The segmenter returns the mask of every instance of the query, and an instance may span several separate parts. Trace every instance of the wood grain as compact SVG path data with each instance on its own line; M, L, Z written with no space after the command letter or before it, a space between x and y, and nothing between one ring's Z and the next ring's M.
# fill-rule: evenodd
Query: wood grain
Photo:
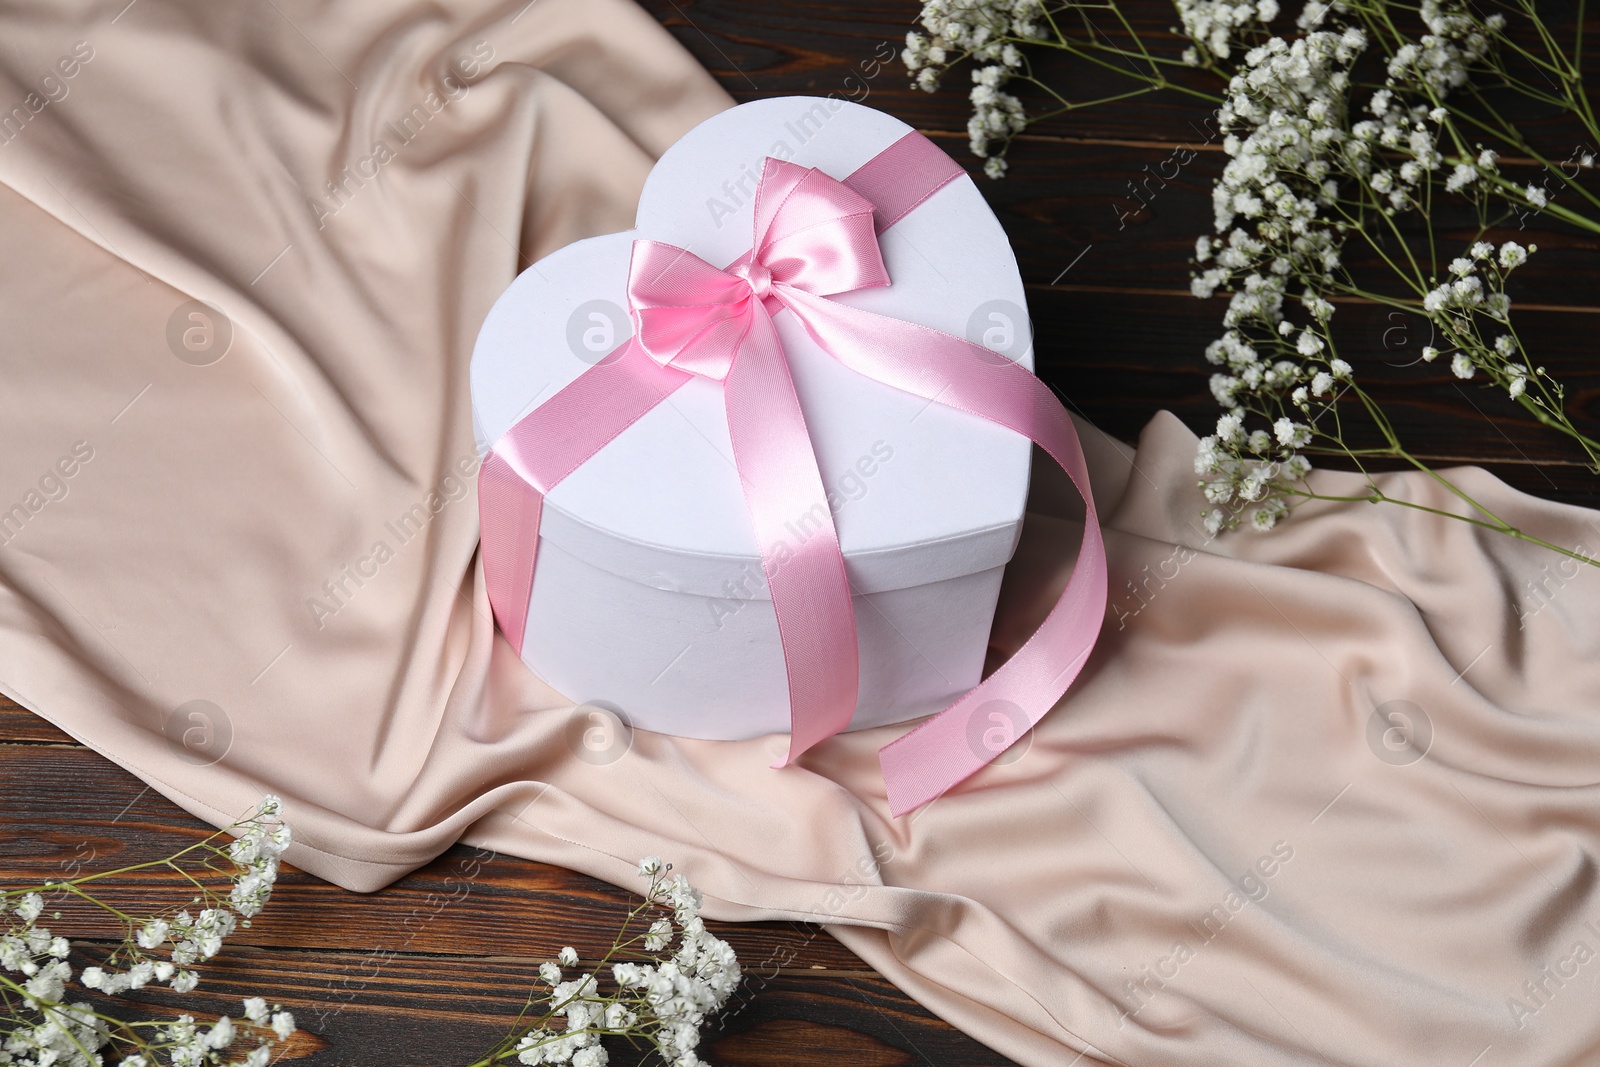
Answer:
M936 94L915 90L899 61L882 62L891 51L898 54L921 6L904 0L861 0L855 3L807 2L748 3L741 0L640 0L739 101L790 95L833 95L882 109L923 130L948 132L965 140L967 70L959 67ZM1192 137L1216 104L1169 90L1115 103L1079 108L1031 127L1014 152L1015 169L1050 173L1036 160L1036 146L1046 142L1132 144L1170 147ZM1037 75L1069 101L1091 101L1138 87L1138 83L1068 57L1034 49L1029 58ZM1185 43L1168 31L1177 22L1171 4L1137 0L1118 5L1154 54L1176 59ZM1577 142L1575 126L1550 107L1497 99L1497 106L1530 138L1564 144ZM1222 80L1202 72L1178 71L1171 79L1187 88L1218 97L1224 88ZM1100 38L1123 46L1130 42L1109 15L1089 15ZM1055 106L1041 91L1013 85L1031 114L1042 114ZM1541 4L1551 25L1574 25L1572 4ZM1600 12L1590 11L1585 39L1600 31ZM1511 30L1525 44L1530 40L1514 21ZM1284 7L1291 16L1299 5Z
M468 1063L495 1045L513 1026L537 977L540 959L506 944L498 954L441 956L410 953L375 958L367 954L318 950L285 951L232 946L202 968L202 983L189 995L149 989L118 999L124 1016L167 1019L186 1012L206 1024L225 1014L240 1018L242 998L270 993L269 1000L294 1013L300 1029L275 1062L346 1067L432 1067ZM713 1063L758 1067L824 1062L894 1065L970 1064L974 1067L1000 1067L1010 1062L965 1038L870 971L762 970L749 983L752 991L736 998L703 1032L702 1054ZM100 959L110 944L84 942L72 962L78 967ZM660 1063L617 1043L610 1046L615 1064Z
M148 991L131 1000L136 1017L239 1015L239 998L268 994L296 1013L303 1029L281 1058L310 1065L435 1067L468 1061L508 1031L540 965L570 943L585 961L600 960L635 896L574 872L458 845L380 893L358 897L286 865L268 908L248 928L236 931L225 952L202 968L203 984L187 997ZM1009 1064L912 1001L814 924L765 922L707 924L734 947L746 969L747 981L706 1035L708 1060L752 1066L828 1060L886 1065ZM154 860L209 836L211 829L70 737L10 701L0 700L0 782L29 782L29 788L0 790L0 886L17 887ZM194 888L174 871L157 869L105 880L96 891L129 914L153 912L187 902ZM102 914L80 901L51 899L51 930L72 938L84 953L75 965L97 962L112 946ZM652 1062L624 1047L614 1050L618 1064Z
M565 945L573 945L584 958L598 958L609 945L615 925L611 909L630 896L605 883L560 869L460 845L371 898L361 898L288 866L284 871L270 906L248 930L240 930L230 942L268 948L491 955L515 943L523 953L550 960ZM30 781L30 788L0 793L0 826L37 828L8 841L0 860L0 884L40 883L62 876L152 861L208 836L212 830L83 746L0 744L0 781ZM861 961L814 925L752 922L718 927L743 959L783 958L795 967L862 972ZM146 912L186 898L183 879L174 872L155 869L104 883L119 905ZM77 937L98 929L97 914L87 904L63 901L58 932ZM9 733L12 715L0 720Z
M303 1028L283 1058L312 1067L466 1063L500 1037L520 1006L539 963L570 942L588 959L598 958L634 897L582 875L459 846L377 894L360 898L288 868L266 913L207 968L195 995L144 997L149 1012L238 1013L238 997L267 991L299 1014ZM1209 187L1224 163L1207 102L1170 91L1067 114L1032 128L1013 148L1011 177L979 183L1014 245L1028 293L1040 375L1078 412L1115 437L1132 441L1156 410L1166 408L1203 433L1217 417L1202 348L1220 332L1222 300L1198 301L1187 293L1193 239L1210 228ZM753 1067L821 1062L867 1065L1002 1065L1009 1062L930 1015L815 926L790 923L711 924L738 952L752 978L708 1038L707 1059ZM924 130L975 171L964 145L967 105L958 80L936 95L911 90L896 56L919 8L910 0L805 3L794 0L642 0L643 5L741 101L794 94L833 95L878 107ZM12 885L158 857L205 836L209 829L51 725L9 702L0 703L0 884ZM1479 462L1526 492L1600 507L1600 479L1585 470L1578 454L1501 397L1415 361L1427 328L1419 320L1353 301L1338 310L1336 342L1390 412L1412 450L1438 463ZM1519 329L1540 362L1569 385L1569 408L1582 425L1600 428L1600 369L1595 361L1600 241L1539 216L1497 232L1540 247L1513 285ZM1043 57L1040 75L1077 100L1128 87L1060 57ZM151 872L119 880L108 889L136 910L188 897L176 875ZM1181 46L1162 32L1174 19L1167 3L1126 3L1131 22L1173 55ZM1558 117L1523 105L1512 112L1527 135L1564 144L1574 136ZM64 907L58 929L78 935L99 930L81 908ZM1442 239L1460 245L1472 235L1462 222L1439 218ZM1370 276L1376 255L1353 246L1348 256L1358 277ZM1183 74L1186 85L1214 93L1218 85L1202 74ZM641 1060L615 1048L618 1064ZM1600 34L1600 10L1586 32Z

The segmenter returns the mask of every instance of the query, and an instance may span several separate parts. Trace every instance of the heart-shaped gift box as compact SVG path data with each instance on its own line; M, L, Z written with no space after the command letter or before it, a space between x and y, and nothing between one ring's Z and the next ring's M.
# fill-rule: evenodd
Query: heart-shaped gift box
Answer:
M595 414L613 424L593 445L572 445L594 413L612 404L603 371L644 348L666 366L668 356L636 330L647 329L638 256L655 252L662 267L652 277L689 267L695 283L766 301L847 580L859 666L851 730L938 712L978 683L1004 565L1017 543L1029 478L1029 431L1020 433L948 404L953 402L921 383L924 396L856 372L832 352L794 303L781 307L769 290L786 268L782 251L751 248L774 235L767 229L781 191L788 226L806 240L804 213L788 194L825 185L823 200L866 205L867 258L878 259L888 278L818 293L836 304L932 329L922 333L962 349L953 355L994 377L1025 380L1010 423L1025 424L1047 405L1060 408L1032 375L1024 290L1004 231L968 176L905 123L872 109L837 99L788 97L737 106L704 122L671 147L646 179L634 230L583 240L558 250L522 272L498 300L482 325L471 366L473 412L478 448L488 456L480 490L484 548L497 619L526 663L569 699L610 709L635 726L689 737L737 739L790 730L794 630L781 632L768 581L776 582L791 537L797 555L817 544L821 504L753 530L748 445L741 468L735 441L761 430L730 430L731 379L662 371L676 376L636 412ZM555 477L498 460L518 451L577 449ZM702 340L726 326L716 315L681 328ZM1014 737L1044 709L1021 710L1007 723ZM541 484L532 512L516 510L526 483ZM705 314L691 296L667 311L680 317ZM502 578L538 550L521 583ZM833 249L812 249L812 258L835 270Z

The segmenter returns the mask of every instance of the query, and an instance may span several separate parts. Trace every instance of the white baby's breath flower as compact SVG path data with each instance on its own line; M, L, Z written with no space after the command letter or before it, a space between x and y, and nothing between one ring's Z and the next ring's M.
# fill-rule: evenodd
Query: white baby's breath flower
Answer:
M227 1048L234 1039L235 1033L234 1026L230 1017L224 1015L208 1030L203 1039L205 1046L211 1049L218 1050Z
M1500 246L1498 258L1501 268L1511 269L1519 266L1526 261L1529 250L1514 241L1507 241Z
M1449 284L1453 302L1459 305L1468 306L1483 303L1483 287L1481 279L1473 274Z
M1457 352L1452 356L1451 365L1452 373L1457 377L1464 380L1473 378L1476 369L1470 358L1463 352Z
M145 924L137 934L137 942L140 947L152 950L158 948L166 941L169 928L166 921L159 919L152 919L149 923Z
M1309 427L1295 422L1286 417L1281 417L1274 424L1274 431L1278 444L1290 448L1301 448L1310 443L1311 437L1311 431Z
M1251 514L1251 521L1253 528L1259 532L1270 531L1287 512L1287 506L1280 500L1276 500L1270 503L1254 509Z

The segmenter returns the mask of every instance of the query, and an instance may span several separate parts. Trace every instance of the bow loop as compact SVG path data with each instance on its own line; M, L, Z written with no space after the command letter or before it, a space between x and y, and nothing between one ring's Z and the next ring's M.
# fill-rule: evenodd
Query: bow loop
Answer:
M848 186L819 170L768 158L756 194L754 256L770 270L774 279L818 296L830 296L863 288L889 285L875 229L873 204Z
M767 301L785 307L787 288L822 297L890 283L876 238L872 203L822 171L768 158L756 191L752 250L720 270L684 249L658 241L635 240L629 275L628 296L640 346L659 364L720 381L725 380L752 327L752 316L767 314Z

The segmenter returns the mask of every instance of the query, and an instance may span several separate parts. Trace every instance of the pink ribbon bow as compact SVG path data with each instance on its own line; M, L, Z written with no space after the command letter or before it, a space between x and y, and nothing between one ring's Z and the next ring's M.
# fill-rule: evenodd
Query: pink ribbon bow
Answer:
M787 309L832 358L873 380L992 421L1029 437L1066 471L1086 502L1084 541L1073 575L1046 620L1018 653L965 696L879 752L892 813L898 817L968 778L1003 750L973 744L969 722L989 708L1016 709L1033 725L1059 700L1092 651L1105 609L1107 578L1103 544L1076 429L1053 393L1028 370L962 338L832 301L837 294L889 284L876 236L962 172L941 150L912 132L841 183L820 171L768 158L756 191L753 249L722 270L661 241L636 240L629 272L629 298L636 335L514 426L494 447L479 476L484 566L495 618L521 652L543 498L565 475L694 375L721 381L735 458L777 617L790 693L791 743L785 762L849 725L857 699L859 662L850 586L807 430L772 317ZM797 514L815 518L815 532L795 550L786 539L785 522Z

